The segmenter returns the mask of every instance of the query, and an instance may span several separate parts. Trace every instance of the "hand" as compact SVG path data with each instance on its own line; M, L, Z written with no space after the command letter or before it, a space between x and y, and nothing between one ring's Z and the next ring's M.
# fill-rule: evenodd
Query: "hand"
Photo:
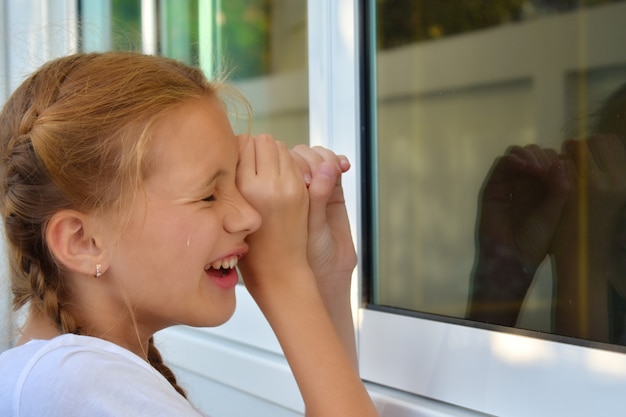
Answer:
M310 202L309 209L307 256L315 277L322 300L346 352L351 359L353 366L358 369L350 297L351 277L356 264L356 254L352 238L341 182L341 175L351 167L346 157L336 155L331 151L321 147L310 148L299 144L291 153L297 162L308 185Z
M351 321L346 332L342 331L346 322L345 307L350 313L349 302L327 304L307 260L307 251L314 256L312 261L318 273L331 276L338 271L342 275L354 267L354 248L346 243L349 232L341 188L337 186L338 174L335 163L322 162L304 147L290 154L282 144L276 143L268 136L241 139L240 164L237 174L237 183L244 197L260 212L263 222L259 230L249 236L250 251L240 264L246 285L276 334L302 394L308 416L376 416L377 412L358 374ZM322 161L332 160L332 154L316 149ZM303 172L307 174L309 189L307 193ZM342 319L338 323L332 316L336 311ZM311 240L306 233L310 227L315 237ZM311 196L310 217L308 201L309 192ZM331 244L331 249L323 248L323 244ZM348 262L339 257L343 254L347 256ZM345 337L350 332L352 341Z
M237 185L244 198L261 214L262 223L259 229L248 237L249 253L242 260L240 267L246 285L251 292L256 288L265 284L276 286L275 280L281 277L285 278L290 275L288 271L309 267L306 257L307 237L308 193L299 168L294 161L284 143L276 141L268 134L252 137L242 136L238 137L240 148L240 161L237 172Z
M321 290L349 289L351 275L356 265L356 254L352 238L341 182L341 175L351 167L346 157L336 155L330 150L320 147L310 148L304 145L298 145L292 150L292 154L299 166L308 185L310 203L309 208L307 255L311 267L317 279Z

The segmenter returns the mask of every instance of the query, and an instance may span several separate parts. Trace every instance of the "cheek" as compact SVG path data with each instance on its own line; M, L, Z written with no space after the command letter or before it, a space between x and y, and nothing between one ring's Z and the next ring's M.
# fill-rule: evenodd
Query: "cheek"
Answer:
M219 238L219 232L222 227L219 221L215 217L209 216L190 216L171 224L167 233L163 238L168 240L168 243L173 251L192 254L198 251L208 256L212 248L214 248Z

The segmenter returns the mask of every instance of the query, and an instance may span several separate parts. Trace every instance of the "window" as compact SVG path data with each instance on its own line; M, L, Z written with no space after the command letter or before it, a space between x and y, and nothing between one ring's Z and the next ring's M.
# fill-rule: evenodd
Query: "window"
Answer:
M610 167L605 159L622 151L626 125L616 123L626 115L626 56L617 37L602 35L622 28L620 21L611 19L624 11L621 2L599 6L544 2L467 2L453 7L437 1L407 2L387 0L377 2L376 100L376 138L372 145L378 176L372 183L376 188L374 240L378 246L371 299L377 305L512 326L607 343L626 344L624 305L626 300L622 254L621 208L626 201L626 188L608 177L626 174L626 166ZM567 139L578 139L582 149L561 149ZM555 180L558 165L572 171L561 180ZM597 178L585 170L606 170L607 178ZM622 136L620 140L599 139L598 134ZM589 149L592 159L574 155ZM601 154L605 147L616 145L618 149ZM544 158L540 168L531 164L538 158ZM605 104L614 92L613 104Z
M365 3L362 22L364 64L363 95L371 98L363 119L366 133L364 155L369 165L362 167L364 200L363 274L368 285L361 321L360 346L364 378L374 382L495 415L597 414L617 399L626 379L623 352L623 292L622 209L626 202L625 165L615 159L624 152L626 125L610 126L600 118L605 111L623 120L626 111L625 100L611 94L626 94L626 55L621 45L626 4L619 1L587 2L547 2L541 1L459 2L380 0ZM558 393L542 394L550 385L570 388L567 410L556 408ZM578 140L561 150L565 139ZM530 165L541 156L542 166Z

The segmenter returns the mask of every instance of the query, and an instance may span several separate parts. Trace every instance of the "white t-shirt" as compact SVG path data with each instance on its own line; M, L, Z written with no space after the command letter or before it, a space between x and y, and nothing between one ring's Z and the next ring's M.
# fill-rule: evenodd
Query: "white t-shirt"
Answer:
M201 413L176 391L163 376L145 361L133 353L105 340L91 337L66 334L50 340L35 340L4 352L0 356L0 416L5 417L84 417L150 417L161 416L202 417Z

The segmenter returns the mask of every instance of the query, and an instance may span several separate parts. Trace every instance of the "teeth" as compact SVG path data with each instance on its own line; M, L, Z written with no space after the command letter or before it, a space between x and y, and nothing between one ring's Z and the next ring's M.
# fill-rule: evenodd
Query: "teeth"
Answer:
M238 260L238 256L230 256L232 257L225 258L214 262L209 265L210 268L217 269L223 268L224 269L230 269L234 268L237 264Z

